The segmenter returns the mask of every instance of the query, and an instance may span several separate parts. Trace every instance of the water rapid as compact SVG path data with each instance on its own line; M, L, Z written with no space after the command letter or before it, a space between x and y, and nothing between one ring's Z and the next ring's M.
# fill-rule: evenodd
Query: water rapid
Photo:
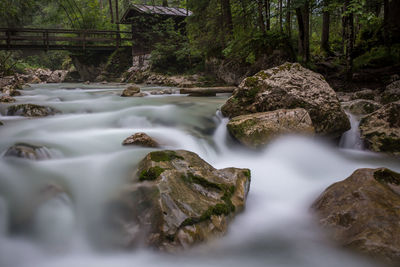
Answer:
M49 85L36 85L23 91L23 96L17 97L18 102L48 105L63 112L52 117L32 119L5 116L6 105L0 106L1 120L5 125L0 127L0 153L4 153L10 146L20 142L47 147L54 156L49 159L37 161L8 157L0 157L0 267L26 267L30 266L53 267L73 267L178 266L305 266L377 266L377 264L345 251L330 243L318 227L309 209L310 205L326 187L349 176L357 168L372 167L387 167L400 172L400 162L387 157L355 149L355 145L344 145L344 150L320 140L295 136L287 136L277 140L261 151L250 151L238 146L226 132L226 121L217 110L227 98L226 94L209 98L197 98L178 95L152 96L141 98L120 98L123 87L74 84L55 84ZM137 132L145 132L157 139L166 149L185 149L195 152L216 168L239 167L251 169L252 179L246 210L233 221L226 237L176 255L166 255L143 249L131 251L121 251L99 248L93 237L103 235L96 226L100 223L99 213L103 205L129 177L136 165L151 149L136 147L124 147L120 144L125 138ZM36 204L29 201L36 195L43 196L29 223L29 231L19 231L10 226L19 224ZM13 217L21 220L11 221Z

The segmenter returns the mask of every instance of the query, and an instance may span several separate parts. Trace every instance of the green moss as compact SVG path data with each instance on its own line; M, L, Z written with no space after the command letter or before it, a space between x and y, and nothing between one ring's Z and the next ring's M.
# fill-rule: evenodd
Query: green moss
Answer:
M400 185L400 174L385 168L379 170L374 173L374 177L378 182L386 184L389 183L391 184Z
M237 138L241 138L242 137L247 136L246 133L247 130L257 124L256 120L250 119L244 121L243 122L238 124L232 123L228 123L228 125L227 126L230 133Z
M147 181L145 180L151 181L155 180L166 170L158 166L155 166L148 169L149 170L144 170L140 173L139 178L140 181Z
M191 173L186 174L188 175L183 175L181 176L184 181L190 183L195 183L201 185L206 188L211 188L219 190L223 190L223 189L222 185L215 183L211 182L204 178L203 177L197 176Z
M156 162L169 161L176 159L185 159L181 156L177 155L175 151L171 151L167 150L165 151L159 151L151 152L150 155L151 160Z
M187 182L196 183L201 185L205 187L212 188L223 191L224 193L221 199L224 203L219 203L207 209L200 217L196 218L193 217L185 219L181 224L180 227L185 227L183 226L191 225L210 219L214 215L229 215L230 213L235 211L235 207L232 202L231 199L236 189L233 185L230 186L223 184L212 183L204 178L190 174L188 176L182 175L182 179L183 179Z
M268 79L272 76L270 74L265 72L266 71L262 71L258 72L255 76L259 77L264 80Z
M395 138L390 137L386 137L381 140L382 145L381 143L380 149L381 151L392 152L399 152L400 150L400 140Z
M247 169L243 171L243 173L246 177L250 179L251 177L251 171L248 169Z
M250 89L245 91L245 96L250 98L254 98L260 90L259 79L256 77L247 77L245 81L245 86L249 88Z
M0 126L4 125L2 124L4 123L0 121Z

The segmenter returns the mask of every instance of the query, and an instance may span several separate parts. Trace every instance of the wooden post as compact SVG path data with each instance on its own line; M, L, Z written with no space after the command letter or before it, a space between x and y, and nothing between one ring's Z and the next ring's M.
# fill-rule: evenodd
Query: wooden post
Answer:
M7 48L9 51L11 44L11 35L9 30L6 31L7 41Z
M116 10L116 24L118 33L117 34L117 47L116 45L117 49L118 49L120 45L120 32L119 19L119 15L118 0L115 0Z
M86 31L83 31L83 49L85 52L86 48Z

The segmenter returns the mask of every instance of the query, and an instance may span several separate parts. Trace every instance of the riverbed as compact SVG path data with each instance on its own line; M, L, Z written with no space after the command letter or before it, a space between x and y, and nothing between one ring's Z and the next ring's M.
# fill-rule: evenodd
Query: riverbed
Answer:
M399 160L361 150L360 146L347 145L358 142L342 140L341 144L347 144L344 149L319 138L286 136L276 140L261 151L251 151L243 148L234 142L226 131L227 119L222 117L218 110L230 95L202 98L175 94L169 95L127 98L119 97L124 86L89 85L79 84L49 84L37 85L24 89L22 96L16 97L18 103L30 103L54 107L62 113L43 118L7 117L5 111L8 104L1 105L0 148L1 155L11 146L21 142L48 147L49 159L38 161L7 157L0 157L0 267L39 266L64 267L183 266L328 266L378 266L378 264L342 249L331 243L324 232L319 228L310 210L310 206L326 187L349 176L358 168L386 167L400 172ZM252 179L246 209L230 225L227 235L223 238L174 255L160 253L144 248L129 251L103 247L97 244L103 233L96 226L102 223L100 213L104 204L129 178L139 161L153 149L121 145L123 139L137 132L144 132L156 139L164 149L182 149L193 151L216 168L234 167L251 169ZM10 218L28 209L30 197L47 184L56 184L65 189L68 193L41 206L36 212L29 231L18 233L10 231ZM357 131L353 130L346 138L353 138ZM161 88L143 87L145 91Z

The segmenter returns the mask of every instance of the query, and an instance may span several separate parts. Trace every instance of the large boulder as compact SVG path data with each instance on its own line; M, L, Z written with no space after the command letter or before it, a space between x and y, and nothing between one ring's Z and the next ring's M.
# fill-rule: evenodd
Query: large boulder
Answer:
M340 242L343 246L355 249L371 256L398 261L400 260L400 216L400 174L394 172L388 169L381 168L379 169L361 169L357 170L349 177L343 181L334 184L327 188L315 202L312 207L318 216L320 224L330 230L334 240Z
M3 103L12 103L16 101L14 98L8 95L4 95L0 97L0 102Z
M303 108L307 110L312 120L317 134L333 137L338 137L344 132L350 129L350 123L347 116L343 110L334 91L325 80L323 76L304 68L299 63L286 63L281 66L261 71L252 77L248 77L241 83L239 87L222 107L222 114L231 118L236 116L259 112L273 111L279 109L286 109Z
M299 109L291 109L287 110L283 109L267 112L257 113L246 115L237 116L230 120L227 126L229 133L241 143L252 148L256 148L264 146L279 135L295 133L300 134L314 134L314 128L310 117L308 113L305 109L297 108Z
M246 169L229 168L218 170L214 168L194 153L182 150L174 151L166 151L150 152L140 163L130 182L123 187L118 197L112 201L108 207L106 217L113 234L113 239L119 246L130 247L143 244L163 251L175 251L222 235L226 232L229 221L244 208L250 184L250 171Z
M42 160L49 159L51 158L51 154L47 147L39 146L23 143L19 143L12 146L5 152L4 157L15 157L28 159L33 160Z
M400 80L398 80L388 85L382 95L381 100L382 98L382 103L386 104L388 103L395 102L400 100Z
M364 90L357 91L352 94L351 99L353 100L360 99L371 100L375 100L376 96L376 92L370 89L362 89Z
M58 112L56 109L50 107L37 105L33 104L18 104L20 105L16 105L10 106L7 110L7 115L10 116L16 116L35 117L42 117L50 115L53 115Z
M145 133L135 133L135 134L125 139L122 144L125 145L134 145L146 147L159 147L159 144L152 138Z
M374 112L362 118L359 126L362 139L368 148L376 152L387 152L392 153L396 155L400 155L400 100L389 104Z
M128 97L135 96L135 95L140 93L140 88L136 86L130 86L123 90L123 91L121 95L123 97Z
M364 115L369 114L381 108L383 106L379 103L371 100L360 99L356 99L358 100L354 100L347 102L342 103L342 107L346 110L355 115Z

